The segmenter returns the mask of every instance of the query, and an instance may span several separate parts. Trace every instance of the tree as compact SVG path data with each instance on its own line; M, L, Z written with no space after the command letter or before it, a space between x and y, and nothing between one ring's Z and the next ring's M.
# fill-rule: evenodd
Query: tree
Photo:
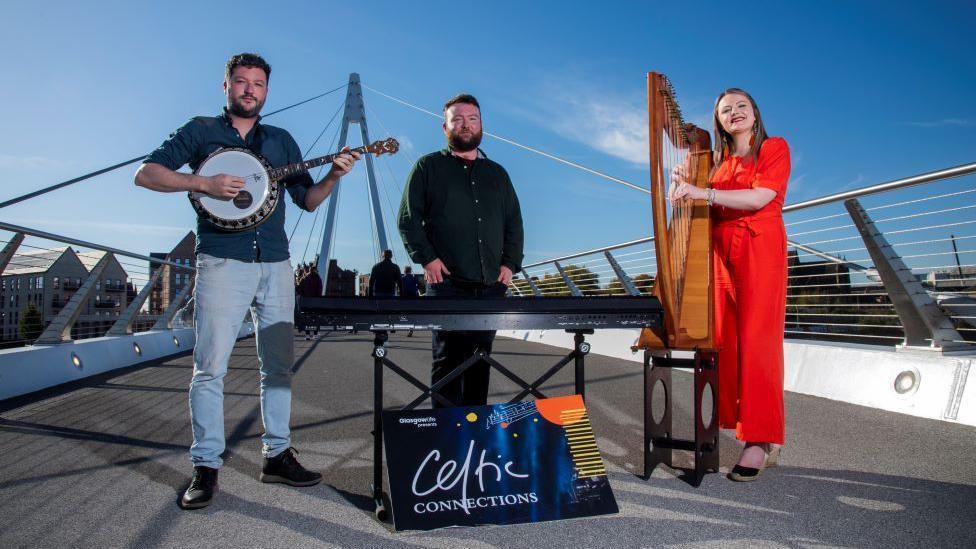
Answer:
M655 279L651 274L642 273L632 278L634 284L643 296L652 296Z
M43 321L40 313L33 303L30 303L19 321L19 331L22 338L29 341L35 340L42 332L44 328Z
M601 295L603 292L599 285L599 276L588 268L571 264L563 267L563 269L583 295ZM538 284L544 295L551 296L569 296L570 292L561 275L557 272L545 275Z
M652 294L654 278L651 274L642 273L630 278L632 282L641 295L648 296ZM607 295L628 295L621 281L617 278L613 278L607 287L606 291Z
M520 278L513 277L511 284L516 290L515 295L530 296L534 295L532 288L528 281L523 278L519 277ZM533 282L538 282L537 278L533 276Z

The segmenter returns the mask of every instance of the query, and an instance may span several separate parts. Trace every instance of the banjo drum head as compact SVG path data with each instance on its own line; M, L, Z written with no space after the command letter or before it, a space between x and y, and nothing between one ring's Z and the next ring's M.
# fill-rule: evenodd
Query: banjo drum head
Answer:
M278 191L276 183L269 181L268 169L265 162L247 149L221 149L203 161L194 173L203 176L226 174L241 177L245 180L245 185L234 199L217 199L201 193L190 193L191 201L198 212L219 227L230 230L243 230L258 224L266 218L276 204Z

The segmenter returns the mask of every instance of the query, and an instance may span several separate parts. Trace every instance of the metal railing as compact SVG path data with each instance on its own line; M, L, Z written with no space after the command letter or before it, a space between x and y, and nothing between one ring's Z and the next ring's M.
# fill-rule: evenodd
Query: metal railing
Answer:
M190 284L194 267L177 261L149 256L26 227L0 222L0 230L9 231L9 238L0 238L3 264L0 268L0 348L17 347L45 340L45 336L53 336L46 343L140 332L175 327L188 327L192 321L190 294L183 289ZM150 311L151 284L168 289L156 271L164 271L177 273L176 299L165 299L160 310Z
M924 291L951 327L943 339L921 338L929 345L947 347L976 342L976 176L976 162L784 206L783 210L789 244L786 337L891 345L906 342L905 311L900 314L892 300L892 281L884 281L885 265L877 265L845 203L859 204L873 222L873 229L891 245L882 261L886 263L901 261ZM512 283L511 290L516 295L600 295L651 294L657 270L653 236L528 264ZM632 292L628 292L624 277L632 280Z

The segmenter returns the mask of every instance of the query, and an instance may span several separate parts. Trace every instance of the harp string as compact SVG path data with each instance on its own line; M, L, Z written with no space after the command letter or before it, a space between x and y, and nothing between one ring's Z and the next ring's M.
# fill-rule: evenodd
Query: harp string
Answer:
M688 182L694 184L696 174L689 153L690 147L685 129L685 124L674 96L674 91L666 80L661 93L663 100L663 117L665 124L663 129L661 157L669 190L674 185L673 170L679 166L683 167ZM665 265L658 268L668 268L673 284L674 303L679 307L682 302L683 286L681 282L685 279L690 237L693 204L690 200L671 202L668 223L668 236L672 253ZM675 311L680 318L681 310Z

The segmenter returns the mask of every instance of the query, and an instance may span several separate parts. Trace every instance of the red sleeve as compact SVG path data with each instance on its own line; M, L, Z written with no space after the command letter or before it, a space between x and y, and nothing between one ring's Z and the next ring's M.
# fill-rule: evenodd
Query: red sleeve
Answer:
M752 184L753 188L761 187L773 190L780 196L785 196L786 189L791 169L790 153L787 142L783 138L775 137L767 140L763 143L759 155L756 176Z

